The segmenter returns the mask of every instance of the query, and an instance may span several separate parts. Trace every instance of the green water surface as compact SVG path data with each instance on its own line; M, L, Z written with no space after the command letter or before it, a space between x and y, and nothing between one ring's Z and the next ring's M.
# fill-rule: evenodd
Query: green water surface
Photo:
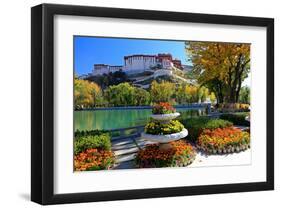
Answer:
M74 111L74 130L85 130L102 129L109 130L119 128L124 128L142 125L145 125L150 119L151 109L117 109L119 110L113 109L115 110L100 110L78 111ZM190 118L191 117L204 115L206 114L205 109L197 109L177 108L177 112L181 113L180 119Z

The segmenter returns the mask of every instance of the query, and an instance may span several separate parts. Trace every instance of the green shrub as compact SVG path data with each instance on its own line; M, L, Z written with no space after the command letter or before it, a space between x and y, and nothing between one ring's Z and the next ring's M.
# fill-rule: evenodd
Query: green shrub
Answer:
M82 152L87 149L94 148L105 150L110 150L111 148L111 138L109 134L110 133L100 133L97 135L82 135L75 137L74 147L74 151L75 155L80 154L78 153Z
M234 114L229 113L227 114L222 114L220 117L220 119L226 120L231 122L236 125L247 126L251 125L250 124L250 122L245 120L245 117L248 116L249 113L232 113Z
M183 124L188 130L188 134L187 138L192 141L195 142L197 141L198 137L203 130L206 129L210 129L223 128L233 126L233 123L230 122L225 120L219 119L213 119L206 117L199 117L195 118L192 118L181 121Z

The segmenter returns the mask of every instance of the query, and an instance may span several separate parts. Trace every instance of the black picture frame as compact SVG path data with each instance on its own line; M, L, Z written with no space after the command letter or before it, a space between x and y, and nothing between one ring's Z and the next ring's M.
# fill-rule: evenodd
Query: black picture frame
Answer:
M274 19L269 18L217 15L171 12L98 7L46 4L42 4L31 8L31 78L32 82L31 87L31 92L32 96L31 103L31 128L31 200L44 205L49 204L71 203L84 202L135 199L205 194L270 190L274 190ZM54 62L54 15L63 15L118 18L170 21L200 23L248 26L266 27L267 39L266 55L267 69L267 88L266 90L267 94L266 149L266 182L261 182L200 186L144 189L83 193L54 194L54 127Z

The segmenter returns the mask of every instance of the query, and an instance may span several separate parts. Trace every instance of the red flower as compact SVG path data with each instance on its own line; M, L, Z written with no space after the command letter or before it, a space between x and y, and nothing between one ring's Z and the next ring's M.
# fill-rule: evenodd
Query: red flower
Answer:
M161 102L153 106L152 113L155 114L165 114L174 113L176 110L175 109L170 103L166 102Z

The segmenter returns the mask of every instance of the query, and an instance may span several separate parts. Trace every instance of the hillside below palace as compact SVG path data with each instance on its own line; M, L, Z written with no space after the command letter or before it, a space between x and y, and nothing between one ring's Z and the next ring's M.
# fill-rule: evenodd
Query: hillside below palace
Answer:
M124 59L124 65L122 66L113 66L105 64L95 64L92 73L92 75L100 75L107 74L111 72L113 73L117 71L122 71L128 74L142 73L143 72L147 70L158 69L166 69L170 70L174 67L175 67L181 70L184 70L186 66L182 65L181 61L177 59L173 59L172 55L170 54L147 55L138 54L140 55L135 55L125 56Z

